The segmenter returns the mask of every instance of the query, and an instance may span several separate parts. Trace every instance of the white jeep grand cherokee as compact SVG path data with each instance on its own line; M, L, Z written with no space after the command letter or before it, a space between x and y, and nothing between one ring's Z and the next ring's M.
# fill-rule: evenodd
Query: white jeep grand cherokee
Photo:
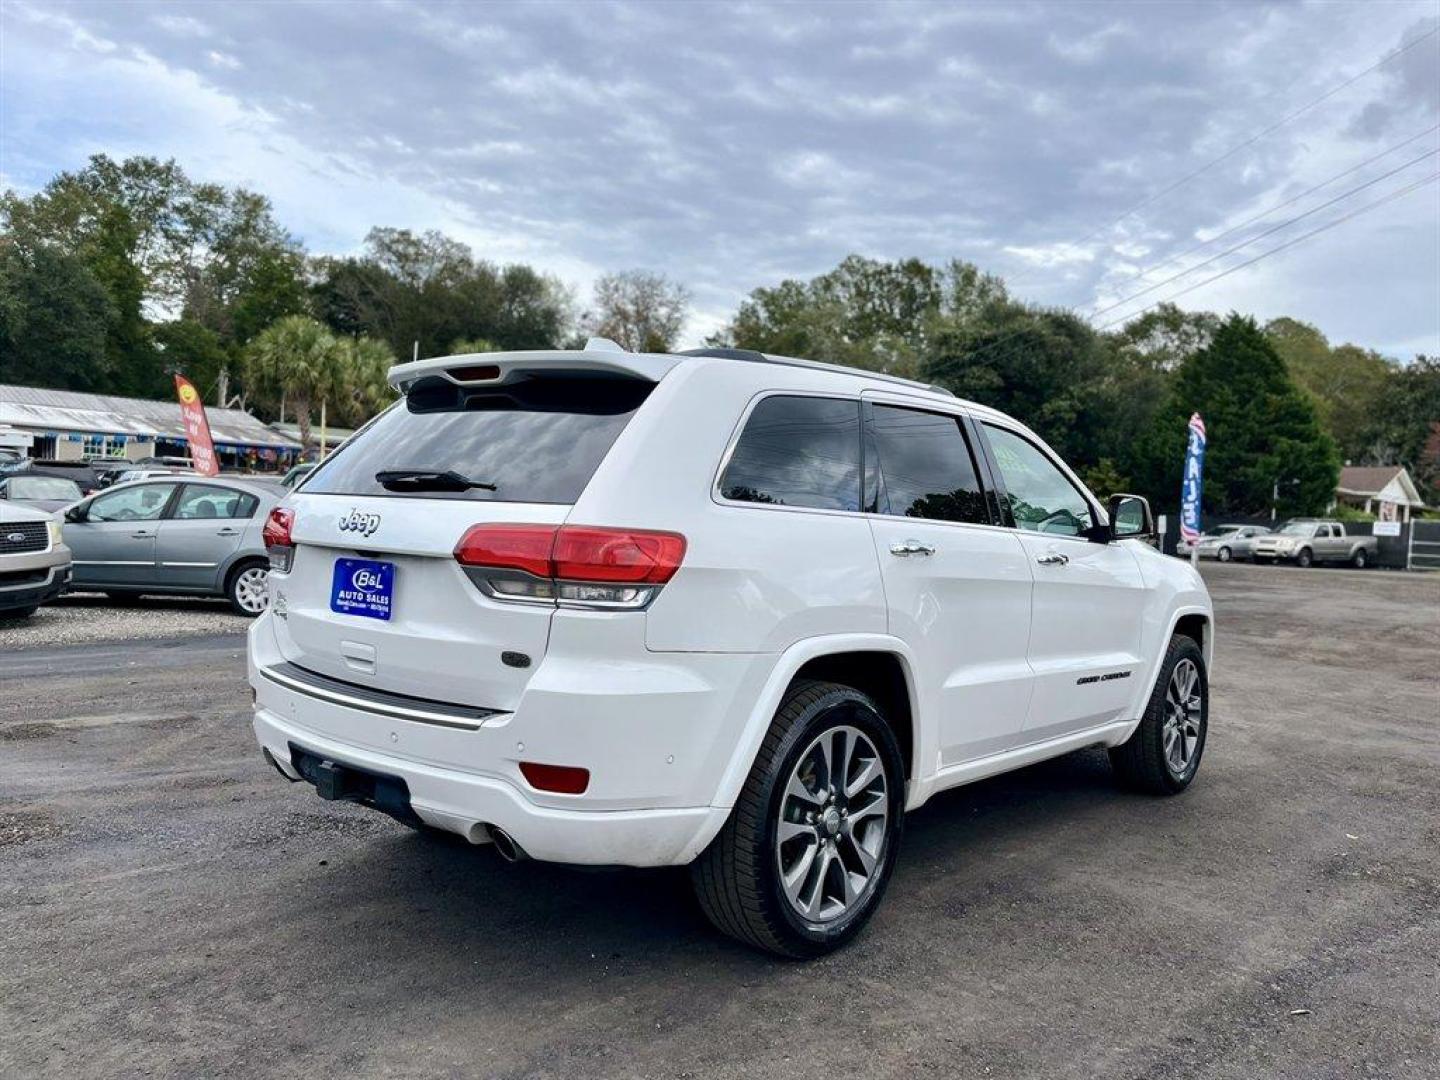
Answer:
M1177 793L1191 783L1205 746L1212 604L1196 572L1145 543L1154 528L1144 500L1115 495L1104 508L1038 437L1012 418L924 385L845 368L734 350L639 356L598 340L582 351L465 355L398 365L389 378L405 395L308 476L268 520L271 604L249 631L249 675L256 697L254 728L266 756L286 778L311 782L325 798L361 801L408 823L495 844L504 857L619 866L690 865L701 904L719 928L759 947L795 957L816 956L852 938L878 904L896 859L903 818L938 791L1085 747L1108 746L1117 773L1146 792Z

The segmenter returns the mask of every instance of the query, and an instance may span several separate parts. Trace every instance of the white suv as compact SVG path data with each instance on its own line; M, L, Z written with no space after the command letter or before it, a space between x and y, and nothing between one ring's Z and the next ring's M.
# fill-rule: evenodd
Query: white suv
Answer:
M266 756L286 778L311 782L325 798L361 801L412 825L453 832L505 855L582 865L690 865L702 907L724 932L784 955L813 957L853 937L877 905L896 859L903 816L941 790L1085 747L1106 746L1121 777L1148 792L1178 793L1192 781L1205 743L1213 609L1200 577L1144 542L1154 531L1144 500L1115 495L1104 508L1038 437L1012 418L928 386L855 370L731 349L641 356L598 341L581 351L466 355L398 365L389 378L405 396L311 473L268 520L271 604L249 631L249 676L256 698L254 728Z

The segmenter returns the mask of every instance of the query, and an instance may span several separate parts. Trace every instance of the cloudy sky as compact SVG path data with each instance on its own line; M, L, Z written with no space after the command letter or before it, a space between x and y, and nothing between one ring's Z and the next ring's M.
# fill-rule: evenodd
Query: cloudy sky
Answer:
M693 343L722 322L749 288L825 271L846 254L970 260L1007 277L1020 297L1093 313L1339 195L1336 204L1094 319L1099 326L1434 175L1440 165L1440 3L1344 3L760 4L56 3L4 0L0 5L0 183L26 193L97 152L175 157L194 177L248 185L271 196L282 221L315 252L352 252L372 224L444 229L493 261L528 261L587 291L596 273L637 266L660 270L692 287L696 310L685 335ZM1330 336L1405 355L1440 352L1440 186L1433 181L1177 300L1182 305L1315 321ZM1334 177L1326 186L1188 256L1144 272ZM1379 68L1331 91L1399 49Z

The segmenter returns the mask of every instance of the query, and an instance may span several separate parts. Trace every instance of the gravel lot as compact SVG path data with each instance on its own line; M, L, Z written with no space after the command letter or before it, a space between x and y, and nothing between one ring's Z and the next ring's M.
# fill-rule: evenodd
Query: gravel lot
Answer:
M1440 1073L1440 575L1308 572L1232 565L1206 567L1221 623L1210 742L1197 784L1180 799L1152 800L1117 791L1103 755L1086 752L942 795L910 819L896 877L880 913L854 947L808 966L773 961L714 934L693 906L683 872L586 872L499 861L491 851L421 837L358 807L328 805L265 767L249 734L242 641L233 635L67 648L0 650L0 1076L618 1076L1427 1077Z
M7 620L0 616L0 651L95 643L219 634L244 634L250 619L234 614L227 600L220 598L190 598L153 596L131 603L117 604L102 594L73 593L43 606L26 620Z

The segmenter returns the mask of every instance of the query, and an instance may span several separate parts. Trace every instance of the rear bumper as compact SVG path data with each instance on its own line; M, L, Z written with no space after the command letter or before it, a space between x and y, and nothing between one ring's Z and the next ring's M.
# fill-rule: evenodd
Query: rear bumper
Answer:
M296 777L291 746L345 764L405 781L414 813L427 823L484 843L489 825L501 828L534 859L592 865L660 866L688 863L709 843L729 814L718 793L740 750L753 705L776 660L772 654L651 654L644 649L642 620L597 618L585 612L555 619L547 651L509 711L445 707L441 701L395 695L372 683L373 694L356 674L345 680L303 677L304 669L281 654L271 612L252 623L249 635L249 680L256 693L255 736L288 776ZM537 790L521 774L521 762L586 768L590 784L580 796ZM436 670L434 699L444 699L445 675ZM477 648L475 663L500 661Z
M288 778L301 779L292 762L292 745L343 764L404 779L409 791L411 809L424 823L462 835L476 844L488 841L486 825L502 828L532 859L587 865L657 866L689 863L722 825L728 811L708 807L626 811L569 811L537 806L505 780L436 767L384 755L321 737L261 707L254 715L254 729L258 740Z

